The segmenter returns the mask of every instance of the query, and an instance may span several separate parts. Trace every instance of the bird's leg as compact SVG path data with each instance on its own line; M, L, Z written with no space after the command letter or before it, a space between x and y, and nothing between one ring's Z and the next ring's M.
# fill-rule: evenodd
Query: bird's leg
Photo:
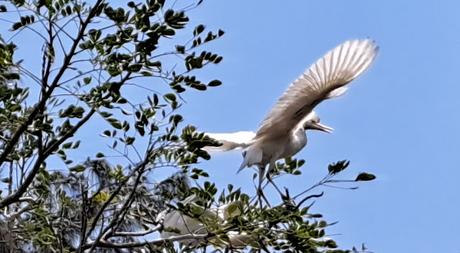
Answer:
M272 184L275 189L280 195L282 197L286 196L281 192L281 191L277 185L275 184L270 175L267 175L267 179L270 184Z
M266 205L269 207L271 207L271 205L267 198L266 199L265 194L262 193L260 198L259 199L260 208L261 208L263 207L262 200L265 201Z
M263 202L265 202L269 208L271 205L267 198L266 197L263 191L263 189L267 186L269 182L267 182L264 186L264 180L266 175L265 171L265 168L266 166L259 164L257 166L258 170L259 178L258 186L254 185L256 188L256 196L253 198L252 198L250 202L255 201L259 202L259 205L261 209L263 206Z
M264 207L263 206L262 200L265 201L268 206L270 206L270 204L263 192L263 183L265 175L265 167L267 166L260 165L258 166L259 170L259 183L257 189L257 194L260 208Z
M259 167L259 179L258 192L261 193L262 191L262 185L264 180L265 172L265 166L261 165L257 166Z
M271 174L271 173L275 168L275 161L271 162L270 161L269 168L266 175L268 182L269 183L273 185L273 186L283 199L284 195L279 188L274 182L272 179Z
M263 192L262 185L264 178L265 170L265 166L263 165L258 165L259 171L259 181L257 189L257 194L259 202L260 209L263 206L262 199L264 196Z

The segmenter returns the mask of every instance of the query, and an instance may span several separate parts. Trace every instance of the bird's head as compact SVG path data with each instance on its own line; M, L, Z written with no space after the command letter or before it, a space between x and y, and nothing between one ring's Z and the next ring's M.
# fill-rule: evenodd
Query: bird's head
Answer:
M320 119L318 115L314 112L311 112L307 117L306 121L304 122L303 127L305 131L310 129L313 130L317 130L325 132L330 133L333 131L333 128L327 126L320 123Z

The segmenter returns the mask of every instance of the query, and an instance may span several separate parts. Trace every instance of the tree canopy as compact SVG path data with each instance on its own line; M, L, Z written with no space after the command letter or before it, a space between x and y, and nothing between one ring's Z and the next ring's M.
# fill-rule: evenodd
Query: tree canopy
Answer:
M278 163L272 174L273 181L263 187L276 189L277 194L263 199L257 194L244 192L232 185L216 185L211 174L200 167L200 161L212 158L203 148L220 144L186 122L186 115L181 115L179 109L186 104L180 94L193 90L202 91L215 88L223 84L218 78L206 80L200 77L209 65L219 64L224 57L207 46L225 35L223 30L210 30L203 24L192 24L187 13L203 4L201 0L187 2L158 0L130 1L38 0L9 0L0 2L0 123L0 252L223 252L343 252L359 250L339 250L335 241L325 233L329 224L319 213L312 213L311 205L324 194L316 191L321 185L346 184L352 189L357 181L369 181L375 178L372 174L362 173L352 180L339 180L334 177L349 166L349 161L340 161L330 164L323 179L298 194L276 185L276 178L298 176L305 161L293 158ZM160 168L169 168L170 176L165 179L156 179L153 172ZM17 54L26 47L38 48L36 53L18 59ZM40 65L28 66L29 62L38 61Z

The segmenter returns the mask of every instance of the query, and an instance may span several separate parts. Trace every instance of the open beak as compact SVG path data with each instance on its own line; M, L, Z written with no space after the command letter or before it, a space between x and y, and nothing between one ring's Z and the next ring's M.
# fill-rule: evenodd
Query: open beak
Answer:
M312 123L310 126L311 129L313 129L321 131L328 133L331 133L334 129L325 125L324 125L320 123Z

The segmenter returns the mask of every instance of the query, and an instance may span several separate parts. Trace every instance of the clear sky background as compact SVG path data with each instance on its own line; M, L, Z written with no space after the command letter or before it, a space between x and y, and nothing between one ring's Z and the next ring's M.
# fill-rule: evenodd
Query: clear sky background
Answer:
M328 221L340 221L328 230L342 247L358 246L364 242L373 252L460 252L460 170L459 166L460 92L460 1L407 1L325 0L316 1L206 1L202 7L193 12L192 19L226 31L224 38L214 44L216 49L224 55L224 62L208 74L224 81L223 87L203 93L186 96L188 104L184 110L187 119L205 131L220 132L257 129L259 123L287 86L312 63L326 52L347 39L372 38L380 45L380 53L374 65L360 78L354 82L345 96L321 104L317 110L324 123L336 128L333 134L310 132L308 146L296 156L307 161L301 177L292 177L281 182L299 191L317 181L325 174L327 164L340 159L351 159L351 165L343 177L350 178L362 170L377 174L378 180L363 184L355 191L325 188L326 195L316 203L313 210L324 214ZM241 160L240 152L216 155L213 160L203 164L222 185L229 183L250 188L252 171L248 170L235 174Z
M329 222L340 221L328 230L342 247L349 248L365 243L373 252L460 252L460 170L459 166L460 92L460 2L454 0L434 1L411 0L403 1L333 0L311 1L216 1L208 0L199 8L190 13L193 24L203 23L214 29L221 28L227 32L224 37L212 44L212 48L224 55L224 62L203 72L202 78L220 78L225 85L205 92L187 92L184 96L188 104L182 109L187 121L204 131L215 132L230 132L242 130L256 130L260 122L291 81L295 79L312 63L329 50L348 39L373 38L380 47L380 53L371 69L353 83L345 96L321 104L317 110L324 123L336 129L333 133L310 132L308 146L296 157L307 160L302 176L285 178L279 182L290 187L291 192L298 192L318 181L327 171L327 164L342 159L351 159L350 168L344 173L343 178L354 178L359 172L368 171L377 175L377 181L362 184L356 191L325 188L325 196L316 202L312 211L323 213ZM235 174L242 160L239 151L216 155L211 161L201 163L222 188L229 183L252 190L251 169ZM20 48L19 58L36 54L38 59L25 61L30 68L40 68L40 57L36 53L42 46L29 39L29 46ZM82 138L93 138L98 122L94 122L81 133ZM82 143L82 150L97 151L101 146L92 143ZM88 154L80 154L82 161Z

